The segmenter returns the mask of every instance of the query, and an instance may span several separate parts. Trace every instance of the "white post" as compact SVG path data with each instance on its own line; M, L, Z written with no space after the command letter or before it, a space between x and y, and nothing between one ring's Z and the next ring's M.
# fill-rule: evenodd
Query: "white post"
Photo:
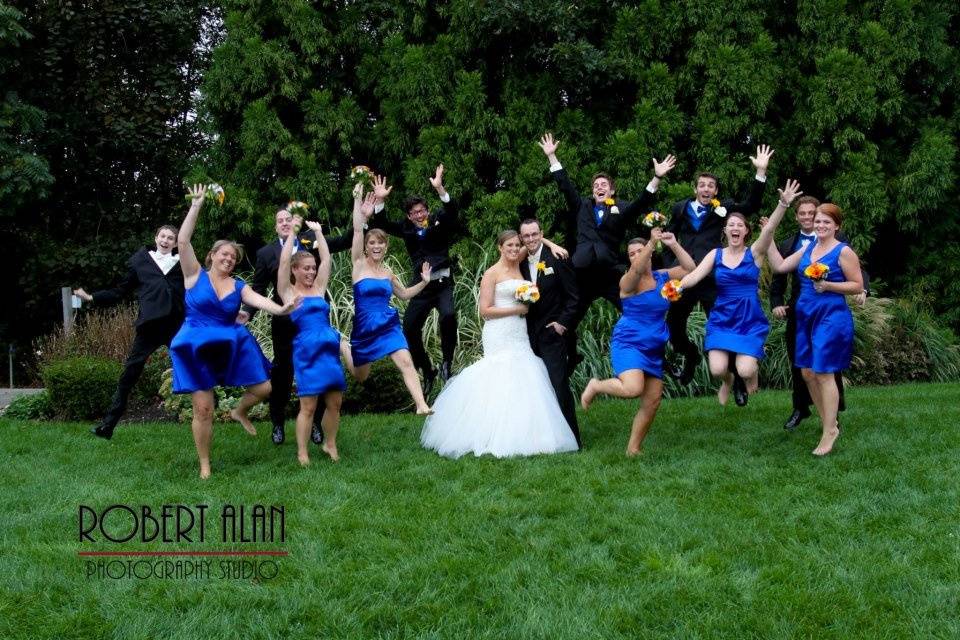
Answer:
M62 287L61 292L63 319L63 323L65 334L71 334L73 327L74 313L72 307L72 291L70 287Z

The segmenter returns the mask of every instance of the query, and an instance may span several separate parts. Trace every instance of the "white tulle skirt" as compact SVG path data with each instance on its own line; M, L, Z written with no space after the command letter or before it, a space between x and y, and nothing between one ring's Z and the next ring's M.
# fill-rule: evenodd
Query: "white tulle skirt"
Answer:
M501 350L478 361L450 379L433 406L435 413L428 418L421 435L421 444L445 457L458 458L469 453L480 456L488 453L496 457L525 456L578 450L576 440L560 409L543 362L526 346L508 351Z

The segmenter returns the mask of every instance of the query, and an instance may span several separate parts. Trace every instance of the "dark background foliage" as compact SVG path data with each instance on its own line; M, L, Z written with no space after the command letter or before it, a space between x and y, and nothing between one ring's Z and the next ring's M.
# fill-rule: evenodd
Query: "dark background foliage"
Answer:
M23 343L49 329L59 314L56 290L63 285L105 286L115 279L133 248L150 241L155 225L182 217L184 179L214 179L227 187L227 206L203 214L201 240L228 235L256 245L270 232L275 206L291 198L307 201L321 222L346 223L349 167L362 162L389 176L397 188L388 206L396 217L404 194L429 191L427 177L439 161L448 167L448 188L465 204L465 237L484 243L522 216L536 213L551 225L563 207L535 141L547 129L562 140L559 156L585 191L591 174L603 168L617 177L620 194L636 196L650 177L650 157L674 153L680 161L661 191L661 206L688 194L695 171L710 170L720 176L722 193L739 192L753 176L748 158L759 142L777 148L770 174L773 184L796 176L806 192L840 203L848 215L846 229L884 294L912 299L957 329L960 325L960 264L957 171L958 88L957 8L950 2L904 0L856 3L834 0L785 3L739 0L729 2L491 1L316 3L303 0L227 0L217 3L177 0L166 2L12 2L21 14L0 11L0 82L4 117L0 123L2 172L21 162L17 179L0 185L0 212L8 229L2 249L20 270L3 285L10 305L2 326L5 339ZM764 206L772 208L777 193L771 183Z

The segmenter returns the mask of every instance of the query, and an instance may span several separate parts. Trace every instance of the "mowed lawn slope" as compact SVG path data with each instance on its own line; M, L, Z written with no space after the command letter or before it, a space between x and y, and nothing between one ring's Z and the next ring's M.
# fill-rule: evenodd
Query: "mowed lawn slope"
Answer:
M340 440L341 464L333 465L315 448L311 468L297 467L291 420L286 445L275 447L265 423L254 440L234 424L215 427L212 480L199 482L194 448L187 425L149 424L122 426L110 442L91 437L85 424L0 421L0 637L5 638L710 638L958 638L960 630L960 384L851 389L835 453L821 460L810 455L820 431L812 418L791 435L780 428L790 409L787 392L762 392L745 408L719 407L713 399L665 400L641 458L627 459L623 453L635 402L601 401L580 418L587 449L580 453L524 459L442 459L418 446L422 421L413 415L345 417ZM99 508L118 503L133 505L193 504L282 505L287 515L285 544L122 544L79 542L77 510L81 503ZM244 550L286 550L275 579L87 579L79 552L94 550Z

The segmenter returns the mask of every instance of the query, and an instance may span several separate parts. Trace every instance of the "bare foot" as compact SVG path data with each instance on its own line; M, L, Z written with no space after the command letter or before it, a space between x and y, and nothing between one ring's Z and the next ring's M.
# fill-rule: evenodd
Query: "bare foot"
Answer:
M209 462L200 462L200 479L205 480L209 478L211 474Z
M598 393L594 389L594 385L600 381L595 378L591 378L581 395L580 402L584 411L587 411Z
M333 462L339 462L340 458L339 457L338 451L335 445L331 446L330 443L325 441L321 447L324 452L327 453Z
M626 457L637 457L643 453L643 448L639 447L633 448L635 447L628 446L626 452Z
M725 406L728 400L731 388L726 379L724 379L718 391L717 397L720 405Z
M819 444L812 452L815 456L824 456L830 453L840 432L838 428L834 427L823 434Z
M303 452L305 453L298 453L298 461L301 466L305 467L310 465L309 453Z
M241 423L241 424L247 433L252 436L258 435L256 429L245 413L241 413L236 409L232 409L229 414L231 418Z
M430 406L425 405L422 407L418 407L416 411L416 415L432 415L434 412Z

